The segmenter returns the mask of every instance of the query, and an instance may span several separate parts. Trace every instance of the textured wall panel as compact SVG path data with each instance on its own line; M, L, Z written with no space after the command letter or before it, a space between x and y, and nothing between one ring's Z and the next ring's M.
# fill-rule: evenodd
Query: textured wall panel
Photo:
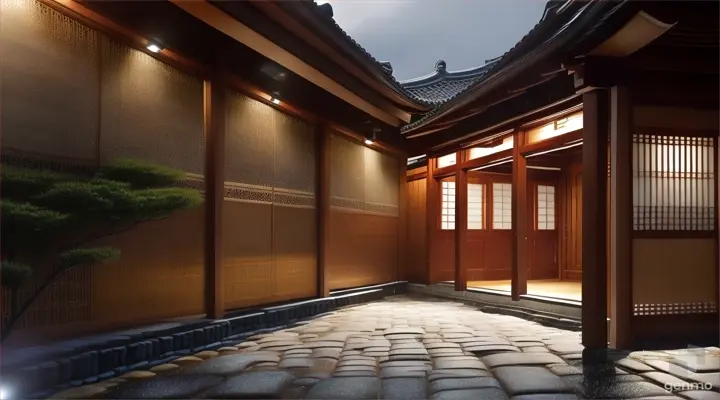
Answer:
M365 152L364 147L338 135L330 135L331 156L330 171L331 169L330 190L331 204L340 207L362 210L365 199Z
M281 301L293 299L313 297L317 294L317 246L315 224L315 209L305 208L288 207L273 205L273 259L276 276L276 283L273 301Z
M287 189L311 194L315 192L315 133L312 126L304 122L273 109L274 128L274 167L273 186L277 189Z
M327 271L329 288L333 290L396 281L398 274L398 218L392 217L333 209L330 214L330 227Z
M270 302L275 291L276 275L273 263L272 248L272 206L268 205L226 200L224 204L223 229L223 254L225 298L225 306L229 309L235 309Z
M92 319L96 325L130 325L165 318L178 317L203 313L204 309L203 236L204 227L203 207L175 213L166 219L144 223L127 232L102 240L100 244L118 247L122 253L120 259L92 269Z
M267 188L273 188L274 161L275 110L264 104L237 93L231 91L227 97L225 180L230 182Z
M45 6L34 0L2 0L0 4L0 64L1 78L0 82L2 141L3 147L39 154L74 158L78 161L92 162L96 157L98 122L98 36L96 32Z
M427 254L426 233L427 229L426 222L426 180L425 178L408 182L406 186L407 194L407 207L406 211L407 215L407 235L406 246L408 278L411 282L426 282L428 278L427 273Z
M202 110L203 98L201 81L155 59L144 53L103 37L101 42L102 64L102 111L100 141L101 145L101 160L105 162L117 158L139 158L199 174L203 172L204 145L202 127Z

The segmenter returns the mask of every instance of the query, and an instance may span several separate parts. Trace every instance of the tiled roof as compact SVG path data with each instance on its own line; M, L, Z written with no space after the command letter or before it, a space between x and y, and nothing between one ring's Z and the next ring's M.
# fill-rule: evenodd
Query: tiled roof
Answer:
M592 6L604 8L608 2L576 2L571 9L559 14L554 11L563 3L556 0L550 0L541 19L516 45L495 61L481 77L468 85L460 91L452 98L442 103L416 121L402 127L401 132L407 132L442 114L452 106L481 86L489 79L507 67L540 50L550 42L554 40L561 34L565 32L570 25L575 25L583 14L588 14Z
M324 19L338 34L338 36L355 47L362 56L368 61L368 65L384 77L385 83L396 92L410 101L426 107L432 107L433 105L405 90L392 74L393 70L389 62L381 62L376 59L337 24L333 18L333 13L331 5L327 3L319 5L313 0L303 0L301 3L312 9L312 10L320 19Z
M475 82L483 77L497 59L488 61L485 65L471 69L459 71L447 71L446 65L445 61L441 60L437 62L433 73L429 75L400 82L401 86L409 93L413 96L429 104L435 105L439 105L453 98L459 93Z

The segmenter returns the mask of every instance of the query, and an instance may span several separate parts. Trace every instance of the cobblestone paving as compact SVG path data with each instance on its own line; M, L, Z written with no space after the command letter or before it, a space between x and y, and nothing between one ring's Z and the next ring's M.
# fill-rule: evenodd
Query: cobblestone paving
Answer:
M615 399L639 398L652 399L720 399L720 348L634 353L617 361L615 367L603 379L582 369L580 334L544 326L514 317L484 313L466 305L445 301L417 301L401 297L346 309L273 333L258 335L234 346L201 352L145 371L134 371L118 378L58 393L54 398L105 398L128 399L166 398L400 399L464 400L469 399L567 399L590 398Z

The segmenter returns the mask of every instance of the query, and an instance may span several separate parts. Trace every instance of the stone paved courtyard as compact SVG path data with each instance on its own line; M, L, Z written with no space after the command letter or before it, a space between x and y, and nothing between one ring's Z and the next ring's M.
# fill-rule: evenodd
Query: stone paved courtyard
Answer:
M114 379L57 393L54 398L106 398L129 399L158 398L409 399L461 400L468 399L566 399L589 398L616 399L638 398L655 399L720 399L720 348L632 353L616 361L616 367L603 379L582 370L580 333L547 327L515 317L484 313L472 307L448 301L421 301L399 297L388 300L344 309L280 331L255 336L233 346L202 352L144 371L134 371Z

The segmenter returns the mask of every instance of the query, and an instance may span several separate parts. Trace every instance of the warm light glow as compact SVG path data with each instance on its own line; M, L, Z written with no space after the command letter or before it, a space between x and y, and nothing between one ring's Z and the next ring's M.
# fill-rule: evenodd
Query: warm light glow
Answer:
M280 100L276 98L272 98L272 103L276 104L280 104Z
M454 165L456 164L456 153L453 153L448 155L437 158L437 168L441 168Z
M505 150L512 149L513 145L513 136L509 136L504 139L502 143L496 146L492 147L481 147L471 148L469 152L469 159L474 159L483 157L500 152Z
M157 53L161 51L162 49L159 45L152 43L147 45L147 49L152 52L155 53Z
M373 140L369 139L365 139L364 143L367 145L372 145L374 143Z
M562 118L537 128L531 130L527 133L528 143L534 143L549 139L550 138L566 134L583 128L583 112L579 112Z

